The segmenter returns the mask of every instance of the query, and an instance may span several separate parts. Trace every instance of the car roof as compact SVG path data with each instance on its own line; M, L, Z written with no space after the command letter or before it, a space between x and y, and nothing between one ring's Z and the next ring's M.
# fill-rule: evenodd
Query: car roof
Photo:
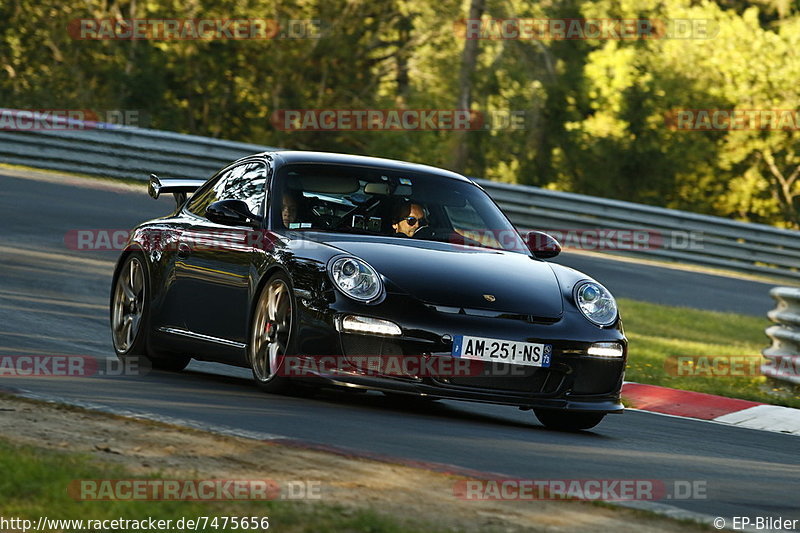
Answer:
M273 151L255 155L260 156L268 156L282 163L311 163L347 165L383 168L399 171L404 171L434 174L466 182L473 183L471 180L460 174L436 167L397 160L366 156L326 152L285 150L287 151Z

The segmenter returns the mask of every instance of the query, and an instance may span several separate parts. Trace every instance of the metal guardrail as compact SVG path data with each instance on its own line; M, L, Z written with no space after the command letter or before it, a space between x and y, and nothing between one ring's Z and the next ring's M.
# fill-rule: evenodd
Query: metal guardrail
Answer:
M800 283L800 232L765 225L736 222L724 218L702 215L621 201L476 179L505 211L519 229L556 230L567 250L572 245L569 230L578 230L581 240L595 230L647 233L647 244L641 247L614 248L621 241L617 237L611 247L604 246L602 236L594 238L588 247L601 252L620 253L767 275ZM240 157L277 148L163 131L105 125L66 120L63 129L45 128L27 131L8 131L0 127L0 162L74 173L143 180L153 171L163 177L209 177L219 168ZM21 112L0 108L0 114Z
M761 352L767 361L761 368L762 375L797 384L800 384L800 329L800 288L776 287L770 291L770 295L778 302L776 308L768 312L769 319L777 324L766 328L766 334L772 341L772 345Z
M155 172L163 177L209 177L223 166L246 155L276 149L269 147L164 131L127 127L65 119L52 119L46 124L53 126L25 131L8 131L0 127L0 162L67 172L147 181L150 173ZM0 117L3 113L20 114L19 110L0 109Z
M622 252L634 255L721 268L756 274L763 274L800 281L800 232L759 224L744 223L716 217L610 199L600 198L532 187L476 180L499 204L518 228L552 230L557 238L561 232L566 245L570 244L569 229L580 229L583 233L575 232L576 239L591 232L585 230L613 230L644 233L646 239L638 249L634 240L628 250L605 249L600 251Z

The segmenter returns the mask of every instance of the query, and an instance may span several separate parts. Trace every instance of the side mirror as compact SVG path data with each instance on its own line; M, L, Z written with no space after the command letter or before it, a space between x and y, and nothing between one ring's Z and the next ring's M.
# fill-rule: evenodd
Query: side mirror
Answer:
M536 231L532 231L527 234L527 246L536 258L543 259L547 259L555 257L561 253L561 247L558 241L553 237L547 233Z
M218 224L231 225L251 225L255 222L261 222L262 218L252 213L246 203L241 200L228 199L215 202L211 204L206 208L205 215L207 219Z

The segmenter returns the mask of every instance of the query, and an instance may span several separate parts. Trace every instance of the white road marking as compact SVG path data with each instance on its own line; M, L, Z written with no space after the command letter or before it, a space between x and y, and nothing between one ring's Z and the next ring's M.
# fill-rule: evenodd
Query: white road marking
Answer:
M769 405L759 405L718 417L714 421L748 428L795 435L800 436L800 410L781 406Z

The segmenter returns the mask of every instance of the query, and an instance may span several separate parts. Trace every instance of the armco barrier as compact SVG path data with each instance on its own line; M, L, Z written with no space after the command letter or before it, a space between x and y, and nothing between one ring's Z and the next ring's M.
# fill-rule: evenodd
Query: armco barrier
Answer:
M533 229L597 228L635 231L647 230L660 235L663 243L636 255L773 276L800 281L800 232L760 224L742 223L719 217L698 214L610 199L600 198L527 186L513 185L476 179L504 210L518 228Z
M640 256L760 274L800 282L800 232L765 225L742 223L723 218L696 214L628 202L475 179L505 211L519 229L566 230L574 228L583 231L594 229L648 231L662 236L660 244L635 253ZM0 162L84 174L143 180L153 171L163 177L209 177L225 164L246 155L276 148L163 131L135 128L93 127L86 129L65 129L44 129L25 131L10 131L0 128ZM0 109L0 113L21 113L17 110ZM80 125L79 121L67 121L67 125ZM600 248L601 252L615 251Z
M769 293L777 302L776 308L768 312L768 318L777 324L766 328L766 334L772 341L772 345L761 352L769 361L762 366L762 374L767 376L797 384L800 384L800 375L794 370L800 368L800 288L780 287L775 287Z
M140 180L147 180L150 173L155 172L164 177L209 177L222 166L243 156L272 149L268 147L164 131L137 128L101 127L91 124L85 129L69 129L85 125L81 121L61 120L53 128L24 131L5 131L0 128L0 162L83 174ZM0 109L0 113L6 112L19 113L19 110Z

